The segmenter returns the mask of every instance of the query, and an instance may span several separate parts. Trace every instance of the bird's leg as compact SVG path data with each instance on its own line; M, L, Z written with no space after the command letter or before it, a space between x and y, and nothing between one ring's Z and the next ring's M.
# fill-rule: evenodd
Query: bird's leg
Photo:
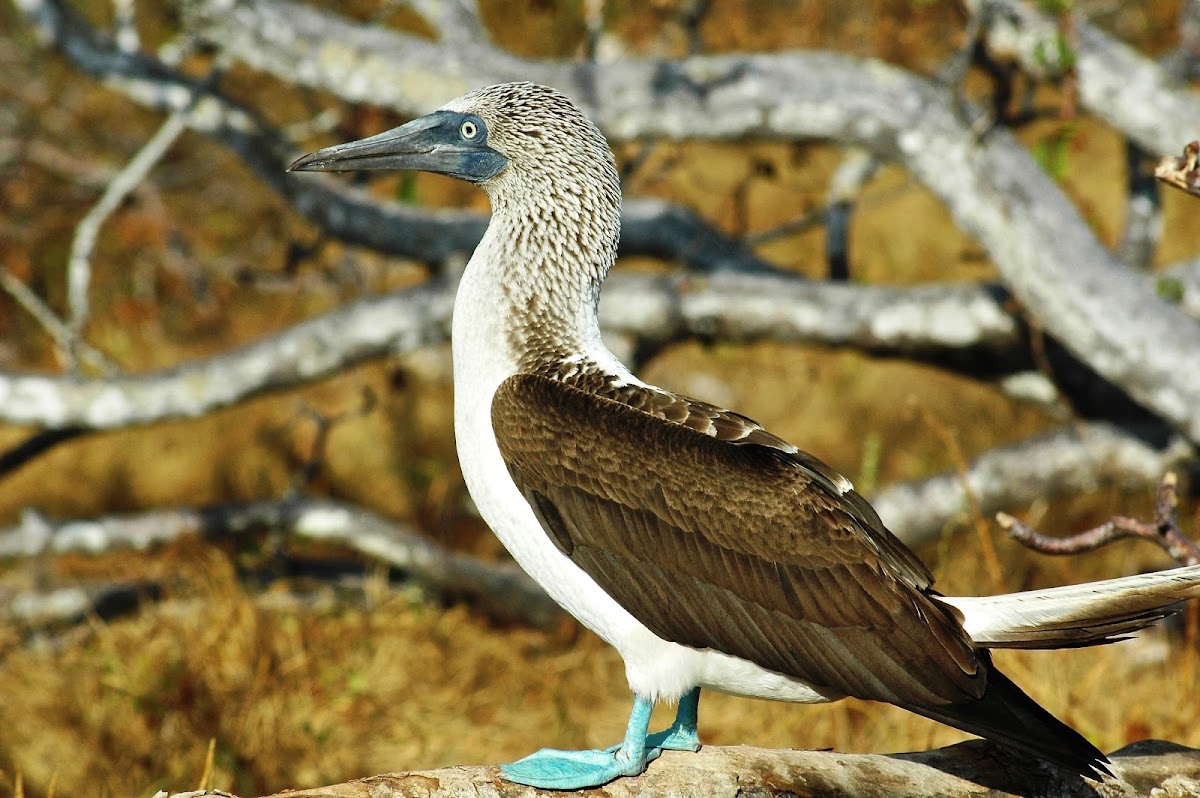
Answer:
M624 739L620 745L604 750L571 751L544 749L513 763L502 765L499 772L507 780L535 787L550 789L576 790L600 786L620 776L634 776L644 771L647 764L661 754L661 747L647 747L647 732L653 701L636 695Z
M695 687L680 698L675 721L668 729L647 736L647 746L664 750L699 751L701 745L697 730L700 687Z

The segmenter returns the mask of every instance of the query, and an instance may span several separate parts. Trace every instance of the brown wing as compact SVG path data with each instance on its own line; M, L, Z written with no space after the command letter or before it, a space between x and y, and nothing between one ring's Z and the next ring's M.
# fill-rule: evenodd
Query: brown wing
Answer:
M932 576L923 562L885 527L873 507L853 490L851 482L815 457L767 431L757 422L745 416L699 400L662 390L651 390L639 385L625 383L616 387L601 383L591 387L590 392L665 420L671 421L718 440L738 445L757 445L778 451L800 469L829 496L840 500L842 510L852 517L866 538L866 543L877 551L899 575L914 587L924 590L932 584Z
M986 689L986 664L948 608L928 598L929 574L917 558L885 529L872 509L834 471L766 432L751 420L690 400L631 386L621 388L633 401L598 396L543 376L521 374L502 383L493 400L492 414L498 445L512 476L557 546L659 637L693 647L716 649L845 694L913 707L929 707L981 697Z

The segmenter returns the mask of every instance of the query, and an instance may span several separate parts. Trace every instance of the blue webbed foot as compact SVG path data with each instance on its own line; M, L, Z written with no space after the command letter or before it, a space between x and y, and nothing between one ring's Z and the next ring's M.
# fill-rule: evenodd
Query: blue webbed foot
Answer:
M622 776L635 776L643 772L649 762L658 757L662 749L643 749L641 755L626 753L621 745L611 749L575 751L544 749L515 762L500 766L500 773L507 780L531 786L548 789L575 790L600 786Z
M697 729L700 688L696 686L681 698L675 721L668 729L648 736L646 742L647 747L657 747L663 750L698 751L701 747Z
M621 776L634 776L643 772L647 764L661 754L661 749L648 747L646 743L648 723L653 706L652 700L636 695L623 743L605 750L568 751L551 749L543 749L516 762L500 766L501 775L507 780L531 786L549 789L575 790L600 786Z
M697 730L699 687L692 689L681 698L675 721L668 730L647 736L647 729L653 704L651 700L637 695L629 719L624 742L604 750L575 751L543 749L516 762L500 766L500 773L507 780L525 785L547 789L576 790L601 786L621 776L636 776L644 771L648 763L659 757L663 750L698 751L700 746Z
M701 746L699 737L695 727L685 727L675 724L663 731L648 735L647 740L647 746L665 750L671 750L695 752L700 750Z

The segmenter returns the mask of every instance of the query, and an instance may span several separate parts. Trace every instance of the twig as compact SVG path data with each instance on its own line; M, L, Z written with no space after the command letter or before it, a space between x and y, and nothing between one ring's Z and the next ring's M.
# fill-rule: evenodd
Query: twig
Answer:
M832 206L828 203L813 209L796 218L773 227L746 235L742 241L749 247L757 247L776 240L798 234L827 223ZM904 181L895 186L878 191L870 197L857 203L860 209L874 208L892 200L913 189L917 182L907 177Z
M1168 472L1159 484L1154 521L1145 521L1125 516L1114 516L1107 522L1090 530L1064 537L1054 537L1039 533L1006 513L998 513L996 517L999 524L1012 537L1026 547L1042 553L1056 555L1071 555L1095 550L1117 540L1134 537L1149 541L1161 547L1181 565L1200 565L1200 547L1183 533L1177 524L1176 509L1178 504L1177 478L1174 472Z
M966 480L977 499L980 514L990 515L1007 508L1025 506L1038 499L1075 494L1108 484L1145 485L1155 484L1162 473L1193 457L1189 447L1178 439L1161 449L1149 445L1137 436L1105 424L1074 425L986 452L970 461ZM886 526L911 546L939 536L949 524L965 521L970 498L957 469L921 481L888 486L870 498Z
M1162 233L1162 215L1160 191L1152 170L1150 156L1134 142L1126 141L1126 147L1128 199L1124 232L1116 249L1123 261L1140 270L1148 270L1153 264L1154 253Z
M105 355L77 338L48 305L5 267L0 266L0 289L4 290L36 320L57 344L59 350L67 360L69 366L73 365L77 357L90 367L95 368L104 373L111 373L115 371L115 367Z
M368 386L363 388L360 406L337 414L329 415L306 403L302 403L300 410L303 415L315 423L315 435L309 454L293 478L287 494L288 498L299 496L320 474L324 466L330 435L334 427L347 421L365 417L377 406L377 397L374 391Z
M136 24L136 12L134 0L113 0L114 14L114 25L116 32L114 39L121 50L128 53L137 52L141 47L140 38Z
M216 745L216 737L210 737L205 760L203 772L196 790L207 791L211 786Z
M832 176L827 197L826 234L825 238L829 280L844 282L850 279L849 252L850 219L856 202L864 186L876 173L880 164L879 159L865 150L853 149Z
M68 325L72 350L88 318L88 292L91 274L90 258L101 226L111 214L147 175L187 126L191 104L170 114L158 130L112 180L101 197L77 225L67 267Z
M41 325L62 350L70 356L72 349L70 345L71 332L48 305L5 267L0 265L0 287L4 290Z
M64 427L43 430L33 434L20 443L0 453L0 479L11 473L60 444L72 440L88 433L88 429L77 427Z

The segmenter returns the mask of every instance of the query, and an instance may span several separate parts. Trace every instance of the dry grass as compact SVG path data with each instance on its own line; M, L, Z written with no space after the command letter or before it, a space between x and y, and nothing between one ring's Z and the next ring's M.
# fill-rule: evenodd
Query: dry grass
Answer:
M629 702L620 659L597 639L570 626L554 633L494 628L462 608L438 610L382 584L369 585L363 606L330 603L323 609L304 611L248 594L237 582L225 552L197 543L177 545L157 557L157 566L174 572L179 585L169 599L129 620L79 630L52 644L7 646L0 670L0 795L10 794L20 773L28 796L42 794L54 780L61 795L147 795L160 788L194 788L202 774L210 741L216 741L211 785L248 794L329 783L375 772L510 760L544 745L575 747L608 745L620 738ZM1200 686L1200 652L1194 631L1189 645L1177 638L1164 656L1161 635L1118 646L1074 652L1004 653L999 664L1041 701L1107 751L1150 735L1200 747L1200 712L1192 700ZM709 693L703 701L701 736L710 743L880 751L921 749L962 739L963 734L891 707L853 701L818 708L777 705ZM1005 547L1006 571L1017 585L1056 581L1054 564ZM1146 550L1128 547L1081 563L1079 578L1109 574L1155 559ZM986 579L977 557L957 555L944 561L946 591L960 590ZM951 548L970 547L971 534L951 538ZM655 725L669 723L670 710L660 707Z

